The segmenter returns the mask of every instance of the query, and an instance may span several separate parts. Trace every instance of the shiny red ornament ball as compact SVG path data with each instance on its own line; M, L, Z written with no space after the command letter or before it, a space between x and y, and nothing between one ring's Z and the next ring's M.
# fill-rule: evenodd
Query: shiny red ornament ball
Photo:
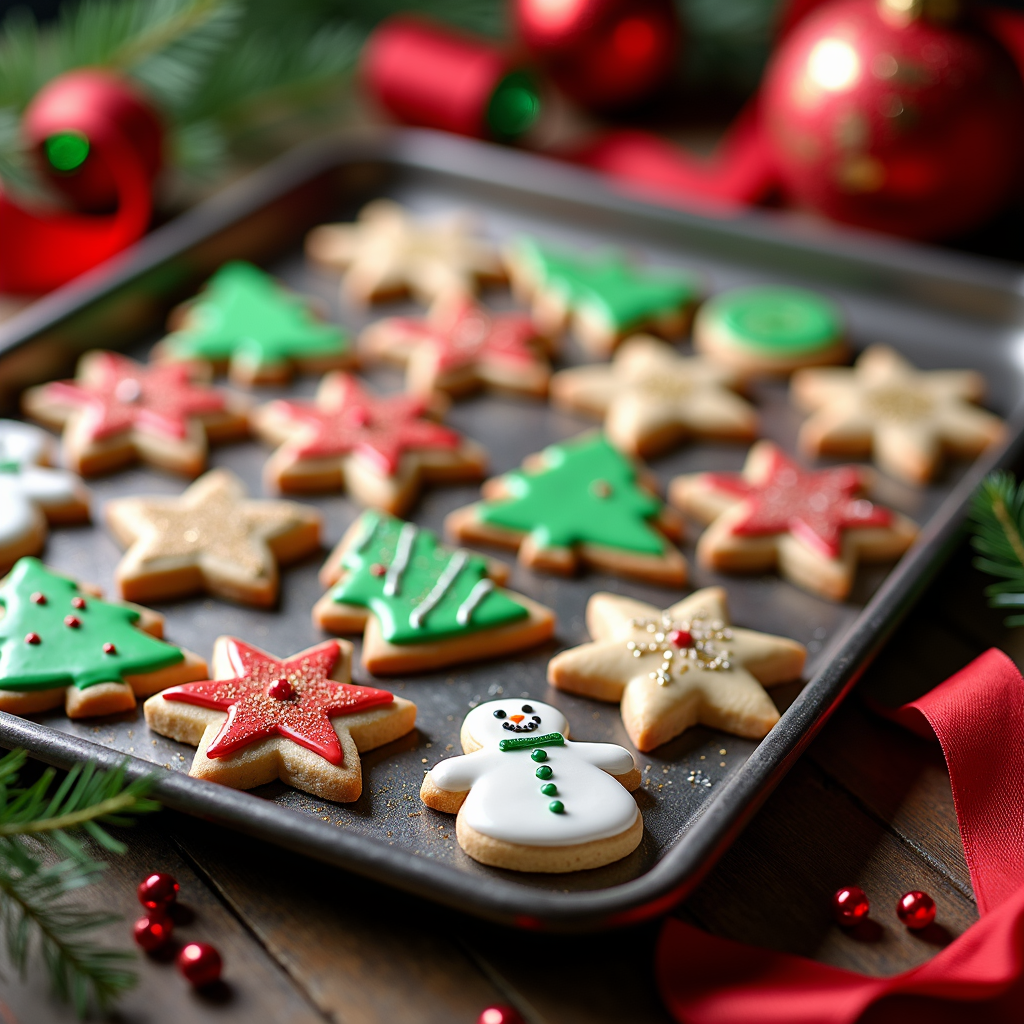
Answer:
M925 928L932 924L936 915L936 906L934 901L926 892L915 890L906 893L899 899L896 909L897 915L903 924L910 929L916 930Z
M177 968L192 985L200 987L213 983L220 978L222 970L222 960L216 948L206 943L189 943L179 953L176 959Z
M833 915L837 923L847 927L855 925L868 917L870 910L869 901L864 891L856 885L839 889L832 897L832 905Z
M834 0L808 15L781 41L766 72L760 98L766 141L784 191L792 202L840 222L921 239L949 237L980 224L1005 205L1019 182L1024 158L1024 87L1013 61L995 41L964 20L948 26L921 16L896 16L894 0Z
M282 677L272 682L268 688L268 696L275 700L283 701L290 700L295 697L295 689L291 682L286 678Z
M169 939L173 931L173 923L170 918L162 917L156 918L144 917L137 920L134 926L133 933L135 942L146 952L152 952L162 947Z
M487 1008L480 1013L477 1024L523 1024L522 1016L512 1007L507 1005L496 1005Z
M138 885L137 892L139 902L150 911L163 911L175 902L180 888L178 883L172 875L164 872L154 872L149 875Z

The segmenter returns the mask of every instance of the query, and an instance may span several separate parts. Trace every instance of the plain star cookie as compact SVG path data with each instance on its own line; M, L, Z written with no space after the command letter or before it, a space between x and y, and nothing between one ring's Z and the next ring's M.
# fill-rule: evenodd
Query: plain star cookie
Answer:
M771 442L761 440L751 448L742 473L698 473L677 477L670 486L669 499L677 507L709 525L697 542L697 559L705 567L726 572L762 572L776 568L788 581L832 600L843 600L850 592L858 561L886 561L900 557L917 535L917 525L899 513L864 499L870 477L862 467L844 466L812 471L802 469Z
M348 300L364 303L410 295L426 303L451 294L474 295L481 284L505 281L504 269L494 246L473 234L473 222L463 215L441 220L419 220L394 201L380 198L363 207L355 223L323 225L308 233L305 252L314 263L343 274L342 293Z
M316 509L290 501L248 499L242 481L225 469L209 471L178 497L154 496L120 498L107 503L105 510L108 525L120 544L128 549L114 575L123 597L130 600L166 600L205 591L219 597L261 607L272 606L277 598L279 582L278 565L295 561L319 549L321 517Z
M520 871L558 873L596 868L628 856L641 843L644 823L632 794L642 780L629 750L611 743L570 742L568 721L558 709L540 702L506 699L480 704L465 718L460 735L464 754L441 761L424 778L419 795L431 809L457 814L456 835L466 854L485 865Z
M321 570L321 582L333 588L313 607L313 622L333 634L364 632L362 658L365 669L377 675L422 671L478 659L494 657L537 645L552 636L555 620L553 611L523 596L503 589L508 567L461 549L455 551L442 547L432 532L376 511L366 511L352 524Z
M707 359L682 357L671 346L648 336L636 336L622 343L611 363L577 367L557 372L551 380L552 403L565 408L604 417L604 433L622 451L642 457L661 453L690 436L749 441L757 435L758 417L753 407L733 391L740 386L740 375Z
M331 640L286 659L279 659L235 638L219 637L213 655L214 679L174 687L150 698L143 707L148 726L157 733L198 748L188 774L242 790L279 780L317 797L338 802L356 801L363 791L360 753L386 744L412 731L416 721L416 705L380 689L351 685L351 643Z
M623 721L631 740L640 751L653 750L697 723L753 739L762 739L779 719L778 711L763 687L800 678L807 650L795 641L730 625L724 589L715 587L700 590L663 611L632 598L606 593L593 594L587 605L586 620L593 642L559 653L548 665L548 681L558 689L620 704Z
M21 716L63 706L69 718L94 717L128 711L136 706L136 697L144 697L170 686L206 677L207 663L192 653L162 641L163 617L145 608L102 601L98 592L51 571L34 557L21 558L0 585L0 710Z
M812 414L799 431L800 449L811 455L830 454L857 457L873 456L878 465L893 476L915 484L927 483L940 470L944 454L971 459L1006 435L1003 420L971 403L982 400L986 386L982 375L970 370L919 371L893 350L883 346L870 346L858 359L854 368L809 370L794 375L790 391L797 405Z
M514 291L521 300L531 304L533 319L542 332L554 336L571 325L580 342L595 356L607 356L627 336L644 330L670 338L685 332L698 292L696 281L680 271L638 269L613 250L594 254L569 253L524 237L508 248L506 259Z
M546 394L551 373L546 351L551 347L540 336L530 317L515 313L493 313L460 295L453 300L436 303L426 318L389 317L370 325L361 333L358 344L361 355L370 360L397 363L406 367L406 386L411 393L429 395L436 391L459 397L483 388L541 397Z
M244 385L287 382L295 372L320 373L352 364L352 345L343 330L314 318L308 300L285 289L273 278L248 262L229 262L210 278L200 295L178 309L171 319L176 329L154 349L154 358L160 361L189 363L227 372L233 381Z
M207 462L208 443L237 440L248 435L247 410L238 400L196 379L196 370L180 366L146 366L114 352L94 351L81 356L75 380L56 381L26 390L21 402L29 416L55 429L63 428L63 452L65 464L85 476L108 472L139 461L191 477L201 474Z
M431 403L423 397L405 394L375 396L349 374L331 374L322 379L314 402L281 399L258 409L253 426L266 442L280 445L267 462L264 474L266 485L287 493L320 493L346 489L360 502L399 515L415 501L423 483L453 483L479 480L486 469L487 456L482 446L427 417L432 413Z
M49 467L53 439L42 430L13 420L0 420L0 572L7 571L21 556L37 554L43 549L50 525L80 523L89 520L89 496L80 479L72 473Z
M677 587L686 581L686 560L665 535L679 536L679 527L633 462L614 448L602 434L592 433L552 446L524 461L523 468L485 482L482 501L451 512L444 522L447 534L461 541L486 543L518 551L519 561L530 568L571 576L582 563L619 575Z

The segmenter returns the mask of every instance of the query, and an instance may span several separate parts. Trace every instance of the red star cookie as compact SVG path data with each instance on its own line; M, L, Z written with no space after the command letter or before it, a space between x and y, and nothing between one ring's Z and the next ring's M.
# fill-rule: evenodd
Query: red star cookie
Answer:
M331 640L286 659L279 659L235 638L220 637L216 643L213 660L215 679L173 687L149 699L144 707L148 725L158 733L198 747L189 775L245 790L278 779L323 798L343 802L355 801L361 793L361 767L358 753L387 743L412 730L417 712L413 703L376 688L350 685L351 644Z
M192 477L201 473L206 463L208 441L226 441L241 438L249 431L245 407L226 393L212 389L194 378L195 370L175 365L145 366L114 352L94 351L82 356L75 380L56 381L26 391L22 404L29 415L53 428L64 427L63 445L65 462L81 475L93 475L119 468L138 460Z
M710 525L697 543L697 558L704 566L723 571L760 572L777 566L782 575L808 590L836 600L845 599L851 587L858 559L880 561L896 558L906 550L918 532L916 526L900 513L875 505L861 496L870 481L866 469L850 466L814 471L803 470L770 442L762 441L752 446L742 473L700 473L676 477L670 488L670 502Z
M480 479L486 467L486 453L478 444L427 418L429 404L421 397L403 394L380 397L367 392L351 375L336 373L324 377L314 403L278 400L257 410L255 425L262 438L280 446L265 466L265 477L282 491L296 493L322 492L346 488L362 503L400 515L413 501L422 482L457 482Z

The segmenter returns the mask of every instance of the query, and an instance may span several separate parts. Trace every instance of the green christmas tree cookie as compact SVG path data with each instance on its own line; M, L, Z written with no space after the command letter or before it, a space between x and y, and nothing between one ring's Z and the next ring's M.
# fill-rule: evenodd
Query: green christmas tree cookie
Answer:
M554 613L527 598L501 589L508 568L469 552L444 548L432 532L378 511L365 511L352 525L321 571L322 582L333 587L314 607L314 622L334 634L364 631L363 664L375 674L412 671L492 656L534 645L552 635Z
M213 275L200 295L186 306L183 325L160 343L155 354L159 360L209 363L218 369L227 365L231 379L243 384L287 381L295 370L318 374L351 364L351 342L339 327L315 320L305 299L286 291L276 280L247 262L229 262Z
M518 550L520 561L531 567L562 574L574 573L581 561L616 574L680 586L686 579L686 561L666 538L665 533L678 534L678 523L666 514L663 505L650 488L639 483L636 464L612 447L604 435L596 432L549 448L525 461L524 467L484 484L484 501L452 512L446 522L446 531L461 540L496 544Z
M161 641L163 618L139 606L107 603L67 578L51 572L35 557L20 558L0 587L0 710L22 715L64 705L70 718L80 718L113 713L135 707L135 696L145 696L172 685L206 677L206 663L185 650Z

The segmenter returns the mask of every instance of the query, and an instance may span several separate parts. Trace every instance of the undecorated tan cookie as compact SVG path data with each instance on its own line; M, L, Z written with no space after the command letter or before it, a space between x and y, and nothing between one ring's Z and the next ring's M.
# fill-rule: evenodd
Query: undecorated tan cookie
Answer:
M629 739L642 751L653 750L697 723L753 739L762 739L779 719L778 711L763 687L800 678L807 650L797 641L731 626L724 589L715 587L700 590L663 611L643 602L610 593L596 593L588 601L586 619L593 642L559 653L548 665L548 680L555 688L619 704Z
M571 368L556 373L551 382L552 402L560 407L604 417L604 432L612 443L622 451L644 457L660 453L691 437L701 437L750 441L757 435L758 417L754 408L734 391L742 382L739 374L702 357L683 357L672 347L652 337L640 335L625 340L610 363Z
M902 514L872 503L862 496L869 486L870 473L858 466L844 466L815 471L803 470L769 441L760 441L751 448L742 473L698 473L677 477L670 486L670 501L678 508L709 525L697 542L697 559L703 566L725 572L754 573L776 569L794 584L832 600L845 600L853 583L858 561L888 561L900 557L916 538L917 526Z
M320 572L321 581L332 588L313 608L313 621L328 632L344 634L365 631L362 652L363 667L376 675L415 672L486 658L491 658L537 645L552 636L556 618L551 610L519 594L503 590L508 567L461 549L454 551L441 547L432 532L375 511L366 511L353 523Z
M528 567L569 576L584 564L619 575L674 586L683 585L687 572L686 560L667 538L679 538L682 524L664 509L652 486L630 459L616 450L601 433L588 433L565 443L554 445L524 461L523 468L485 482L482 501L453 511L445 520L446 533L459 541L485 543L518 551L519 560Z
M206 661L188 651L162 641L163 617L137 605L114 604L101 600L98 591L50 571L34 557L21 558L0 585L0 711L23 716L63 706L69 718L85 718L119 713L136 707L136 697L144 697L166 687L206 677Z
M412 702L375 688L351 685L351 643L331 640L286 659L278 659L236 638L219 637L213 655L214 679L171 688L149 699L144 707L147 724L157 733L198 748L188 774L238 789L248 789L278 780L318 797L338 802L357 801L362 791L360 752L377 748L410 732L415 727L416 707Z
M506 699L480 704L465 718L460 735L464 754L441 761L425 777L419 795L431 809L457 814L456 833L461 847L471 857L487 865L518 871L558 873L596 868L626 857L641 843L644 823L632 794L642 779L628 750L611 743L570 742L568 721L555 707L535 701Z
M261 607L272 606L277 598L279 579L278 565L290 563L315 552L320 546L321 515L315 508L288 501L249 499L241 480L227 470L219 469L205 474L178 497L156 496L119 498L107 503L105 510L108 525L119 543L128 549L114 574L123 597L134 600L165 600L205 591L219 597Z
M893 350L883 346L871 346L858 359L854 368L806 370L794 375L790 391L797 406L812 413L800 430L800 449L811 455L829 454L850 457L873 457L882 470L913 484L927 484L941 468L944 455L972 459L1005 436L1004 421L971 403L982 400L986 388L983 376L970 370L919 371Z

